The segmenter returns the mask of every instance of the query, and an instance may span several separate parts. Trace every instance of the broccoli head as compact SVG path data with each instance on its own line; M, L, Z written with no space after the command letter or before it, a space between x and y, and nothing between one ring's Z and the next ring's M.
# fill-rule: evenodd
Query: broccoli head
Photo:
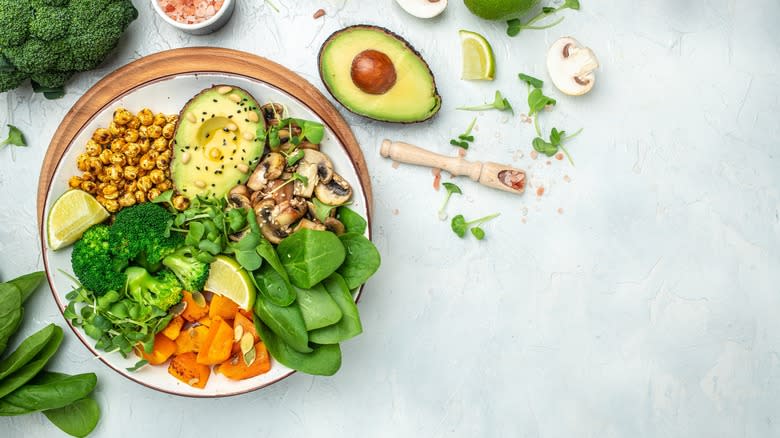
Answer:
M7 62L0 63L0 81L0 92L14 88L28 78L47 89L47 97L61 94L52 93L52 88L61 88L74 72L86 71L96 68L117 45L129 24L138 17L138 13L130 0L0 0L0 52ZM37 82L39 78L45 78L46 83Z
M209 274L210 265L199 261L194 256L192 249L188 247L183 247L164 258L162 262L164 266L171 270L178 278L185 290L192 291L202 291Z
M86 230L80 239L74 245L71 257L71 263L74 273L83 286L100 297L110 291L119 291L124 289L126 278L123 271L127 264L127 260L114 257L110 251L109 236L109 226L102 224L97 224Z
M146 269L139 267L130 267L125 270L125 274L127 278L127 293L135 302L145 305L156 307L164 311L181 301L182 295L182 287L177 278L170 270L163 270L153 275L149 273Z
M159 263L165 256L173 252L181 243L181 236L170 236L170 229L174 216L164 208L157 204L151 203L142 203L123 209L117 214L114 222L110 229L110 235L109 239L112 250L118 257L130 260L140 258L142 263L147 264Z

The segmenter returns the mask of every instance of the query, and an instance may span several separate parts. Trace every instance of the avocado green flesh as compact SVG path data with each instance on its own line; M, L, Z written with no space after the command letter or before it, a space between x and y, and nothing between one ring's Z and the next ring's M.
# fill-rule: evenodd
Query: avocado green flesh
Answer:
M434 79L426 63L404 42L381 28L357 27L343 31L330 38L321 52L320 68L323 81L336 99L351 111L378 120L394 122L416 122L425 120L433 116L441 107L441 99L436 90ZM380 95L365 93L353 83L351 73L352 62L356 55L368 49L376 50L387 55L394 65L397 77L395 84L385 93Z
M222 197L235 185L245 183L262 155L264 150L264 121L256 101L248 92L232 86L230 91L223 94L218 91L222 86L215 86L202 92L193 98L182 110L175 135L174 156L171 166L171 173L175 188L180 193L191 199L197 195ZM248 117L249 112L254 112L257 117Z

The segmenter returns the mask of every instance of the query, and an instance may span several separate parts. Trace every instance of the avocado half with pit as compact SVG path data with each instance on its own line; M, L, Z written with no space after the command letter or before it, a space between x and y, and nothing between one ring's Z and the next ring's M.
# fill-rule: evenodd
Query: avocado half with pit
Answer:
M231 85L217 85L202 91L185 105L180 114L174 136L174 154L171 166L171 174L175 189L191 200L197 195L208 197L223 197L232 187L246 182L263 154L265 142L265 121L257 102L247 91Z
M441 107L441 98L437 91L434 77L428 65L416 50L405 40L387 29L368 25L356 25L337 31L326 40L319 53L319 69L322 80L332 96L351 112L381 121L407 123L421 122L432 118Z

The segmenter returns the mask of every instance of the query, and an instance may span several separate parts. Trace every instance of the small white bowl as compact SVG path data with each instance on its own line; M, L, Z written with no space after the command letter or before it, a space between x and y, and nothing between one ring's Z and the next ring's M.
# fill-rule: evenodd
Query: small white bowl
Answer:
M205 35L216 31L229 21L234 10L235 4L235 0L225 0L222 6L213 17L200 23L194 24L186 24L178 22L167 15L162 9L157 0L150 0L155 10L162 19L170 25L185 32L195 35Z

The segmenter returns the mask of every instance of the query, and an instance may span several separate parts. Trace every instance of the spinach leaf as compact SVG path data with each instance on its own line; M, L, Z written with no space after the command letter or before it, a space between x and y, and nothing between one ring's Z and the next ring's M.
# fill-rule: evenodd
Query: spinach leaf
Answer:
M46 345L34 358L23 367L3 378L0 382L0 398L4 397L29 381L39 373L57 351L63 339L63 334L62 330L59 326L55 326L54 333Z
M336 373L339 369L341 365L341 352L339 344L325 345L315 345L310 353L302 353L297 351L278 337L260 320L256 318L255 323L257 331L267 348L272 357L280 363L288 367L308 374L330 376Z
M274 268L274 270L286 280L289 281L289 277L287 272L282 264L276 251L270 242L265 239L261 239L256 249L258 254L269 264Z
M34 334L25 339L13 353L0 362L0 381L7 376L16 371L33 359L48 343L54 334L56 329L54 324L50 324Z
M379 253L375 246L363 234L347 233L338 237L345 248L346 255L343 264L338 268L337 272L343 276L349 290L357 288L368 280L378 269L381 262L381 258Z
M85 397L93 390L98 380L94 373L88 373L71 376L66 374L43 372L35 378L32 384L25 385L4 397L0 401L0 416L19 415L44 410L61 408Z
M296 294L292 286L289 281L277 272L268 264L264 264L261 268L253 274L255 282L261 294L275 305L285 307L295 302Z
M310 331L331 325L339 321L342 317L342 312L336 302L331 297L325 287L320 283L309 289L296 288L297 294L297 299L306 327L306 329Z
M353 233L364 234L367 227L367 221L357 213L349 208L343 206L338 208L337 217L344 225L347 233Z
M23 301L21 292L17 286L11 283L0 283L0 355L4 352L10 338L17 330L21 321L23 313L22 305Z
M291 281L295 286L307 289L320 282L338 269L345 259L345 250L338 237L331 232L306 229L301 229L283 240L277 247L278 254L282 264L289 275Z
M308 353L312 351L308 344L308 335L301 311L296 302L286 307L276 305L260 294L256 299L254 309L257 316L278 336L287 344L292 348L300 352Z
M22 302L25 302L29 297L39 286L45 277L45 273L42 271L38 271L18 277L8 282L12 284L18 288L21 294Z
M311 342L322 344L335 344L359 335L362 331L362 326L357 308L346 282L340 275L335 273L323 282L329 294L338 305L343 316L338 323L310 332L309 337Z
M71 404L60 408L43 411L43 414L56 426L69 435L80 438L85 437L94 430L100 418L100 409L96 401L91 398L86 397Z

